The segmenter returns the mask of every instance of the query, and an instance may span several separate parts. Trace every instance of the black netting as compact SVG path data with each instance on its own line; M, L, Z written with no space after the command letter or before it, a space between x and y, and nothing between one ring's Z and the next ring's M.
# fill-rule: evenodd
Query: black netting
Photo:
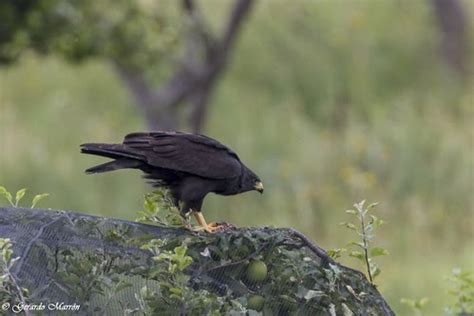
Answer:
M89 216L71 212L14 208L0 208L0 238L10 238L13 244L14 257L19 256L20 260L15 263L11 272L21 287L29 289L28 301L32 303L63 303L67 305L80 304L79 314L122 315L125 310L142 310L140 303L140 292L145 287L151 291L159 291L160 283L150 275L150 268L155 264L150 251L139 248L153 238L167 241L165 248L171 249L184 243L188 246L188 254L195 260L184 272L190 276L188 286L194 290L204 290L227 299L236 299L258 294L266 299L264 311L282 315L305 311L309 314L319 313L323 315L348 309L355 315L392 315L391 310L377 291L360 272L338 265L319 248L311 243L302 235L295 231L287 229L237 229L216 234L194 233L184 229L165 228L112 219ZM256 257L271 258L273 262L266 262L269 268L268 277L264 284L253 284L245 279L245 267ZM329 268L342 271L335 281L326 276ZM302 270L312 278L298 280ZM288 264L288 268L272 266L277 261L279 265ZM120 284L129 285L117 291ZM180 311L186 313L185 303ZM290 277L280 278L286 272ZM280 303L288 297L288 303ZM49 314L47 307L43 314Z

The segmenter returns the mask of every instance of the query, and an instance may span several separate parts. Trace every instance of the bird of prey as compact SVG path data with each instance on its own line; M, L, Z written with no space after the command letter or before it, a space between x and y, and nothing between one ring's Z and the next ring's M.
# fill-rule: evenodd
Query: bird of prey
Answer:
M210 192L222 195L233 195L254 190L263 193L263 185L259 177L240 161L238 156L234 151L217 141L204 135L179 132L159 132L139 132L126 135L122 144L89 143L81 145L81 152L110 158L115 160L86 169L87 174L101 173L126 168L132 168L141 170L145 173L144 177L152 180L152 184L156 187L165 187L169 188L175 206L179 208L179 204L182 203L180 211L183 216L191 212L203 229L210 233L221 229L218 224L213 223L207 224L201 212L204 197Z

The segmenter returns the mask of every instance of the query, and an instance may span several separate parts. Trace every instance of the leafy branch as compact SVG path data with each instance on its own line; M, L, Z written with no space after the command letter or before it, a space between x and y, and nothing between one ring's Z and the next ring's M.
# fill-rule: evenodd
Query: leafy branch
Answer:
M8 238L0 238L0 266L1 272L0 280L1 284L0 291L0 301L2 304L7 302L12 304L18 302L24 306L26 305L26 297L28 293L28 290L20 287L11 271L13 265L21 258L19 257L12 258L13 253L11 240ZM25 315L29 316L29 311L24 309Z
M446 279L451 282L453 287L447 293L456 298L455 302L446 308L446 315L471 315L474 311L474 275L472 271L464 271L458 268L454 268L451 276Z
M373 242L375 229L385 223L384 221L369 213L378 203L373 203L365 207L365 199L359 203L354 204L354 209L346 210L346 213L354 216L358 222L359 226L358 228L353 222L343 222L340 224L356 233L358 237L358 241L351 241L348 245L360 249L349 252L349 256L354 257L366 265L367 272L369 280L372 284L375 277L380 274L381 271L372 258L379 256L383 256L389 254L385 248L381 247L372 247L371 244ZM334 255L339 256L343 249L334 249Z
M152 224L164 227L182 227L189 226L185 218L181 216L179 211L173 204L170 196L168 190L158 190L145 195L143 210L138 212L139 217L135 220L138 222Z
M141 308L129 312L141 311L145 314L177 314L181 315L190 314L206 314L217 315L221 314L222 310L228 302L214 294L204 289L196 289L190 286L191 275L186 270L195 260L187 254L188 250L187 243L190 240L183 240L180 245L173 248L173 250L168 250L169 246L166 240L156 239L152 239L141 247L141 249L148 250L153 254L152 258L154 263L149 269L147 273L147 278L158 282L159 287L156 291L152 290L147 286L143 287L140 291L139 295L135 295Z
M19 207L19 203L25 195L28 189L24 188L23 188L17 191L15 195L15 199L13 199L13 194L8 191L5 187L1 186L0 187L0 196L2 196L9 202L11 206L15 207ZM33 197L31 204L31 208L33 208L42 200L49 196L49 194L47 193L41 193L43 194L38 194Z

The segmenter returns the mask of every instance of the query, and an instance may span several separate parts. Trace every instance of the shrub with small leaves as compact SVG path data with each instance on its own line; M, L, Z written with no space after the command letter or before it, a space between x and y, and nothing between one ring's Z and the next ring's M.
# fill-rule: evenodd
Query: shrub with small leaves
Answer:
M109 256L98 256L92 253L83 253L69 246L67 249L61 250L56 254L57 270L54 276L56 282L68 293L73 297L84 303L84 308L91 308L89 301L95 295L101 295L103 304L99 306L94 306L94 311L98 313L107 310L108 305L112 303L116 297L120 295L123 290L133 286L122 273L121 268L113 264L116 261L121 259L121 255Z
M177 246L172 250L166 250L167 246L167 242L160 239L152 239L140 248L150 251L153 255L152 259L154 263L147 272L147 278L158 282L158 287L154 290L150 287L146 286L142 288L140 292L136 297L141 308L128 313L132 313L140 311L146 314L179 314L184 311L187 313L199 315L219 315L224 305L228 304L225 299L203 289L195 289L189 286L191 276L184 271L193 263L193 258L187 255L188 249L186 243L190 241L184 240L181 245Z
M0 187L0 196L2 196L9 202L11 206L15 207L19 207L19 203L25 195L28 189L24 188L23 188L17 191L15 195L15 199L13 199L13 194L8 191L5 187L1 186ZM38 194L33 197L31 204L31 208L34 208L40 201L49 196L49 194L47 193L41 193L43 194Z
M458 268L452 270L452 275L448 279L452 284L452 288L447 292L456 300L451 305L445 308L445 315L474 315L474 276L473 271L464 271Z
M20 303L22 304L26 304L26 299L28 295L28 290L19 286L14 276L11 272L13 265L21 258L17 257L13 258L12 243L10 239L6 238L0 238L0 267L1 271L0 282L1 283L0 290L0 304L8 303L11 305Z
M344 253L348 250L345 248L335 248L327 250L328 257L329 256L335 260L341 257L342 257L343 253Z
M173 204L168 190L162 189L153 192L147 193L144 200L144 206L143 210L138 212L139 217L135 220L141 223L153 224L158 226L167 227L181 227L188 226L186 219L181 216L179 211Z
M356 241L351 241L348 245L357 249L349 252L349 256L357 259L366 265L368 277L371 283L373 283L374 278L379 275L381 271L374 261L374 257L387 255L388 251L382 247L375 247L371 246L374 238L374 233L376 228L384 224L384 221L369 213L378 203L373 203L365 207L365 200L358 203L354 204L354 209L348 210L345 212L355 217L359 227L355 224L351 222L343 222L340 224L355 232L360 239ZM336 251L333 256L339 254Z

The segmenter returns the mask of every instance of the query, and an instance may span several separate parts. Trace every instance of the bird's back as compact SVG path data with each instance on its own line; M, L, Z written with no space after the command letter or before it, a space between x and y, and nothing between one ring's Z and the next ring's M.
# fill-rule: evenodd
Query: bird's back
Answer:
M122 144L106 144L90 143L81 145L81 152L116 159L114 161L90 168L86 172L93 173L110 171L125 168L137 168L155 177L159 177L162 170L166 170L168 175L171 172L188 174L211 179L229 179L239 177L242 171L242 165L236 153L224 145L213 139L203 135L192 134L177 132L139 132L126 135Z

